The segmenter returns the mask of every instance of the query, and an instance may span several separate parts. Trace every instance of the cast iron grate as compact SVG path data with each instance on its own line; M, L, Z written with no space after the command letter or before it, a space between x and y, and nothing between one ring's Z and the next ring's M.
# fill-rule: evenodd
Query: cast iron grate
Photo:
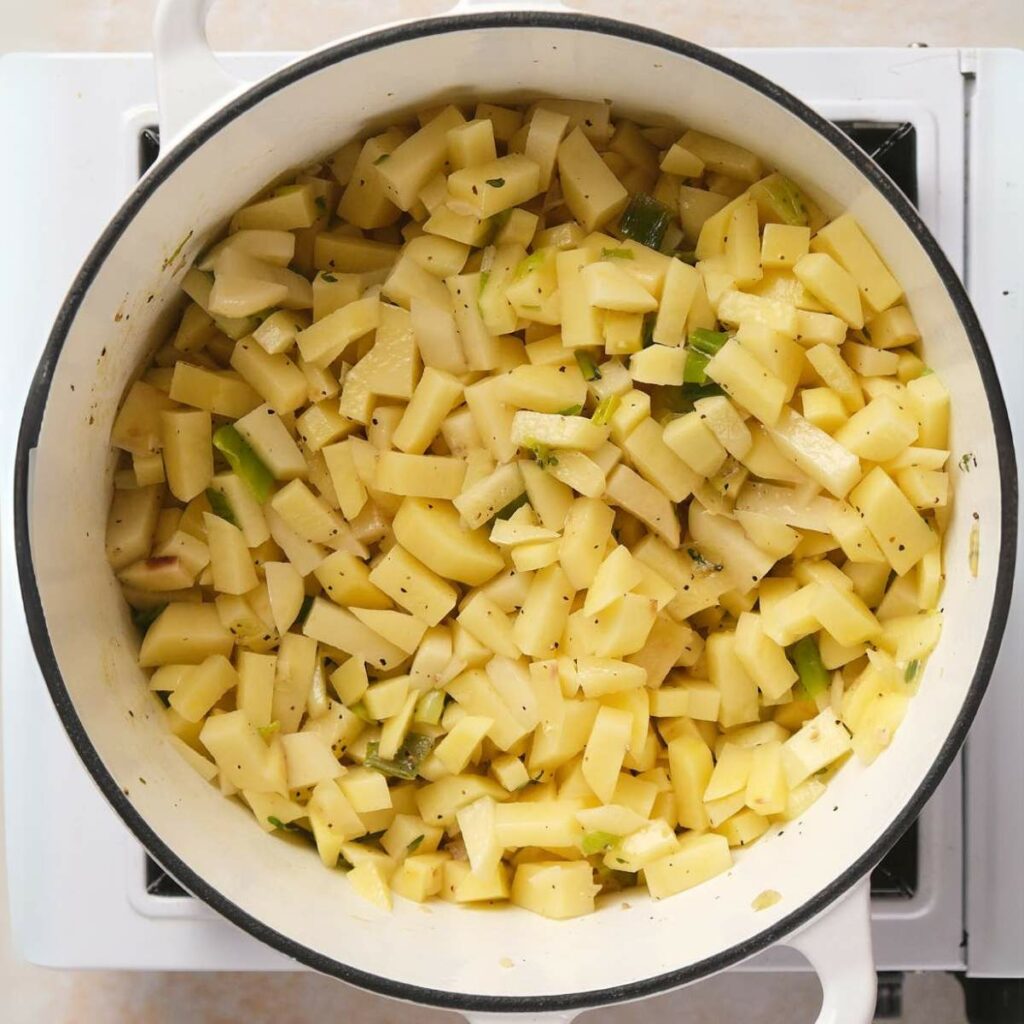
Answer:
M917 204L918 188L916 157L916 130L911 123L886 124L869 121L837 121L837 125L880 165L913 203ZM916 891L918 883L918 826L915 822L874 870L871 880L872 896L885 898L911 898ZM146 862L146 891L160 897L188 897L188 893L147 855ZM139 133L139 159L140 175L150 167L159 154L159 128L150 125Z

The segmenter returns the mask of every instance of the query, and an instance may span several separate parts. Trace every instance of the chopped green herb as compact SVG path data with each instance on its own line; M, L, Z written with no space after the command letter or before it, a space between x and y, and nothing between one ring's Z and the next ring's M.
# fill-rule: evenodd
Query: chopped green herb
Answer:
M443 690L428 690L421 694L414 709L413 722L431 725L438 725L440 721L445 705L445 694Z
M929 366L925 366L922 370L919 376L923 377L934 374L934 370Z
M299 827L291 823L285 823L275 816L268 816L267 820L270 825L277 829L290 832L297 832L302 831Z
M620 837L601 831L597 831L584 834L581 844L582 851L585 856L589 856L606 851L615 847L620 842Z
M505 184L505 178L495 178L493 179L487 179L486 182L487 185L494 188L502 188Z
M613 394L605 397L598 404L591 418L594 425L607 425L610 421L618 407L620 403L620 396Z
M684 384L706 385L708 379L705 371L711 358L702 352L694 350L687 350L684 366L683 379Z
M317 195L314 200L316 205L321 212L326 211L326 198L322 195Z
M817 641L813 635L807 635L788 648L787 653L799 676L800 682L809 696L813 698L824 692L831 685L831 677L822 660Z
M420 834L407 844L406 851L408 854L412 854L417 850L424 840L426 835Z
M358 701L350 706L348 709L363 721L369 724L375 721L370 715L362 701Z
M526 256L517 266L514 273L514 279L518 280L530 273L539 270L548 259L550 250L547 248L542 248Z
M965 452L958 461L959 468L964 472L970 472L972 468L977 468L977 461L973 452Z
M725 395L723 389L717 384L712 382L703 385L695 384L684 384L683 391L684 397L692 403L702 398Z
M589 353L584 350L580 349L575 351L575 359L584 377L588 381L592 381L601 379L602 375L593 358Z
M792 181L780 175L775 175L755 185L759 198L763 197L783 223L790 225L806 225L809 221L803 193Z
M558 464L558 457L553 453L548 445L535 442L528 442L525 446L534 460L538 463L539 467L543 469Z
M632 250L624 248L603 248L601 251L601 259L605 260L610 259L620 259L631 260L635 259L635 255Z
M622 235L652 249L660 249L667 229L673 218L672 210L646 193L635 193L619 220L619 230Z
M494 518L504 520L510 518L512 514L528 502L528 495L523 493L509 502L504 506L495 514Z
M267 725L266 726L258 727L258 731L262 739L268 740L274 735L278 733L280 729L280 721L275 720Z
M389 159L390 154L383 154L374 160L374 166L378 165Z
M723 571L724 567L721 563L713 563L707 560L697 548L693 547L687 547L687 553L694 564L694 575L707 575L713 572L719 572Z
M225 495L213 488L206 488L205 495L208 501L214 514L227 521L233 525L237 526L237 522L235 518L230 505Z
M918 659L912 659L906 667L904 675L905 681L909 683L913 681L917 674L920 666Z
M332 273L327 272L323 272L321 275L322 280L332 283L336 283L338 279L337 276Z
M314 599L312 595L306 595L303 599L298 615L295 621L297 625L301 627L304 623L312 607Z
M642 348L648 348L654 344L653 333L656 322L656 314L646 314L643 319L642 336Z
M697 327L690 335L688 341L689 347L708 356L713 356L718 353L728 340L728 334Z
M558 411L558 415L569 416L574 416L579 415L582 411L583 407L581 404L577 404Z
M363 765L388 776L410 781L417 777L419 766L432 750L433 740L429 737L414 733L409 733L393 759L381 758L378 754L379 742L368 743L368 754Z
M160 603L148 608L131 608L131 616L133 623L142 634L146 633L151 625L159 616L167 606L166 602Z
M270 471L233 425L224 425L217 429L212 438L214 447L223 454L232 469L250 489L259 502L266 502L272 492L274 485L274 478Z

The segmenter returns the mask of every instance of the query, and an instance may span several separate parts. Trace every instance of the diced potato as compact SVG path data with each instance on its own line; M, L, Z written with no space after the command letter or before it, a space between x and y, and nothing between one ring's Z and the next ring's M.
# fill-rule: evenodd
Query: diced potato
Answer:
M727 839L723 836L711 833L687 835L681 840L677 851L647 865L644 870L646 882L652 897L660 899L692 887L728 870L733 865Z
M674 508L663 492L646 481L626 466L620 465L613 470L608 479L605 494L607 500L637 517L663 538L670 547L677 548L680 542L680 526Z
M769 428L770 435L781 451L802 471L839 499L844 497L861 476L861 466L856 455L787 406L781 413L774 425Z
M826 767L851 749L850 736L831 708L827 708L816 717L803 725L801 729L783 744L782 757L787 783L792 790L814 773Z
M161 429L163 440L163 453L168 485L175 497L182 501L187 502L203 491L208 485L213 475L213 463L211 443L212 429L210 413L206 411L182 411L165 411L161 413Z
M902 577L929 551L936 547L939 539L903 493L882 468L875 466L850 494L850 503L863 518L873 537L895 571Z
M287 790L283 759L277 761L243 711L235 711L207 718L199 736L203 746L209 751L217 765L222 777L240 789L261 792L275 792L284 797Z
M630 373L634 381L648 384L679 385L682 380L686 359L686 351L680 347L668 347L664 345L654 345L634 354L630 361Z
M825 252L813 252L799 259L793 268L794 273L807 290L831 313L855 329L864 327L864 317L856 281L844 268Z
M735 650L738 659L766 697L771 700L781 697L797 680L797 674L786 657L783 648L766 635L762 629L760 613L745 612L737 619Z
M910 381L907 387L907 397L909 408L917 418L919 430L917 443L924 447L944 449L948 444L949 404L949 393L935 374L929 374Z
M413 498L406 498L392 523L398 542L430 569L442 576L472 585L480 585L500 571L504 564L499 549L490 543L484 532L467 530L462 526L457 510L447 502Z
M732 339L726 343L707 365L707 375L721 386L730 397L748 409L759 419L767 425L773 425L779 418L786 395L786 385L740 345L738 341Z
M563 192L567 204L575 217L587 231L592 231L614 218L625 208L628 200L628 192L604 163L582 130L577 126L560 143L557 153L557 163Z
M210 604L176 602L168 605L147 630L139 654L139 662L142 667L152 667L163 664L198 664L213 655L230 656L234 641L229 631L222 625L215 606Z
M870 310L877 312L889 308L902 296L903 290L884 264L851 215L843 214L817 232L810 246L814 252L828 254L845 269L856 283L864 302Z
M514 646L523 653L533 657L542 658L550 657L557 652L571 605L574 589L566 573L560 565L555 564L538 570L532 579L520 612L513 626Z

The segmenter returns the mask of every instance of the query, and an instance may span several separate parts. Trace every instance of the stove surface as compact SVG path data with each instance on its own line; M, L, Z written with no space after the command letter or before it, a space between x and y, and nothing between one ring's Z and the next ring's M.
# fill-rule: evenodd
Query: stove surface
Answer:
M5 503L0 534L4 567L2 681L8 872L15 940L28 960L49 966L291 971L297 966L240 932L184 892L152 862L105 802L75 756L49 700L28 641L14 564L9 505ZM1024 270L1024 199L1011 185L1024 180L1024 150L1000 97L1024 86L1024 60L984 51L894 50L742 50L728 54L780 82L840 125L887 170L918 208L967 282L989 335L1018 434L1024 395ZM9 144L0 179L10 197L11 236L24 242L0 250L0 274L13 344L5 348L0 408L3 424L0 463L9 489L20 409L52 318L81 259L158 146L151 61L143 55L9 56L0 60L0 91L19 99L0 108L0 130ZM967 792L985 792L968 805L972 864L996 865L1011 879L998 900L990 897L995 880L964 865L964 779L958 759L917 822L872 876L875 949L879 969L965 969L984 974L1024 974L1024 895L1002 852L1024 845L1024 812L1008 781L1024 777L1024 749L1018 740L1024 721L1009 665L1020 662L1024 615L1019 590L1010 637L967 752ZM231 56L225 63L252 80L286 62L285 54ZM793 957L773 949L745 967L776 969L800 966Z

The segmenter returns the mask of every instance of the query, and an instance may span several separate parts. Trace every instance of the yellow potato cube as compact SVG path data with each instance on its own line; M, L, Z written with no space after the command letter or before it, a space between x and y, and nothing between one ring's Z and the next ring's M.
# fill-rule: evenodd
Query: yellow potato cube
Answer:
M597 308L629 313L645 313L658 309L658 301L628 272L609 260L602 260L583 267L581 274L585 296L588 303Z
M731 338L709 362L706 369L708 377L718 383L728 395L751 412L764 423L771 425L778 421L786 396L786 385L735 340Z
M557 163L563 192L566 202L577 221L581 223L586 231L592 231L609 221L624 209L628 200L628 192L605 164L581 129L577 126L560 143L557 153Z
M761 247L761 259L764 267L773 269L792 268L800 258L809 252L810 229L804 226L769 223L764 225Z
M949 406L949 393L935 374L929 374L910 381L907 387L907 404L916 417L919 425L918 444L924 447L940 449L946 448L948 443Z
M645 866L645 879L652 898L661 899L692 887L728 870L733 863L727 838L712 832L685 836L679 842L679 850Z
M704 802L717 800L744 789L747 785L752 759L752 749L726 743L721 750L711 776L703 794Z
M939 539L903 493L882 468L875 466L850 494L850 503L862 516L873 537L889 562L900 576L904 575L929 551L938 546Z
M699 830L706 829L709 823L703 801L703 795L713 771L713 764L711 752L703 740L689 735L682 735L668 742L669 771L673 789L676 799L679 824L684 828Z
M642 476L661 491L673 502L681 502L693 492L700 482L696 473L682 458L675 448L665 440L662 428L654 419L648 417L640 422L623 442L622 450Z
M914 345L921 340L920 332L908 308L901 304L889 307L868 320L864 330L872 345L882 350Z
M678 850L679 844L673 828L664 820L656 820L629 834L607 852L604 858L605 866L613 870L636 872Z
M405 898L418 902L423 902L440 893L443 879L443 866L451 857L445 852L427 852L407 856L397 868L390 882L392 890Z
M140 649L139 664L143 668L166 664L199 664L212 655L230 656L234 641L231 633L222 625L216 607L210 604L171 602L147 630Z
M782 453L812 479L838 498L844 497L861 476L861 465L856 455L789 407L782 409L774 425L769 427L769 434Z
M592 732L586 746L582 764L584 778L598 797L606 803L611 801L632 731L632 717L628 712L604 705L598 711Z
M633 380L640 383L670 385L678 385L682 381L686 358L686 351L680 347L670 347L663 345L653 345L633 355L630 360L630 373Z
M799 259L793 268L793 272L808 291L830 312L855 329L864 327L864 317L856 280L834 259L825 252L813 252Z
M216 654L207 658L185 675L178 686L170 695L169 704L187 722L199 722L223 696L238 684L238 674L224 655Z
M563 920L594 912L594 898L600 887L594 883L592 869L588 861L540 861L531 863L522 863L516 869L511 892L512 902L534 912L556 920Z
M865 304L872 311L882 311L893 305L903 295L903 290L881 259L854 219L850 214L843 214L819 230L810 245L814 253L826 253L845 269L856 283ZM863 324L850 324L859 328Z
M830 764L851 749L850 736L831 708L827 708L806 724L783 744L782 757L787 783L791 789L801 783L811 775Z
M751 198L735 207L732 212L724 241L724 253L726 266L730 275L739 287L748 287L761 279L762 271L757 205Z
M763 632L761 614L744 611L737 620L735 650L738 659L765 696L770 700L780 698L797 680L797 674L786 657L783 648Z
M214 758L222 778L238 788L255 790L259 792L274 792L282 796L286 795L287 789L283 759L275 758L243 711L234 711L206 718L199 736L202 745Z
M459 774L465 769L483 738L493 726L493 719L468 715L459 720L453 728L440 742L433 752L452 774Z
M827 387L817 387L803 390L800 394L803 416L812 424L827 433L834 434L847 420L847 413L841 397L837 392Z
M769 819L749 808L745 808L732 816L720 825L715 831L726 838L730 847L749 845L762 835L768 830L770 824Z

